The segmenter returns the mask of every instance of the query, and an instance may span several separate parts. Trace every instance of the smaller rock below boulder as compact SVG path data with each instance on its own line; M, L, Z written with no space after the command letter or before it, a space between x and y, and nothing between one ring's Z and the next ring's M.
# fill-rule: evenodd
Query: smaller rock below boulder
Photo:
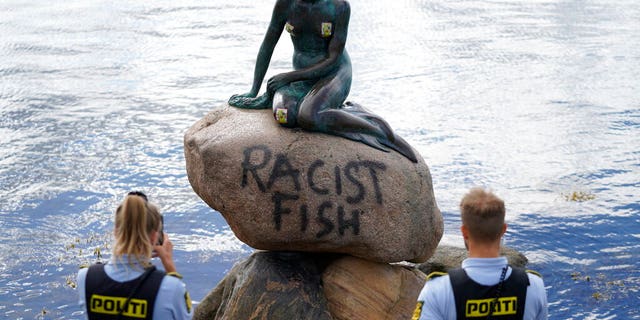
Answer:
M310 320L351 319L386 320L391 319L410 319L419 293L424 284L426 276L415 268L368 261L363 259L345 255L262 251L255 253L244 261L236 264L216 288L207 295L196 308L194 315L195 320L228 319L306 319Z
M410 319L415 307L417 298L423 286L425 279L425 275L415 269L368 261L358 258L346 256L335 261L329 265L323 274L322 278L324 286L324 292L327 300L329 309L335 319Z
M195 320L228 319L292 319L329 320L333 319L328 310L326 300L321 289L321 273L324 268L323 264L334 260L328 255L320 258L316 255L302 253L274 252L263 251L255 253L245 260L235 265L232 269L213 291L208 294L195 309L194 316Z

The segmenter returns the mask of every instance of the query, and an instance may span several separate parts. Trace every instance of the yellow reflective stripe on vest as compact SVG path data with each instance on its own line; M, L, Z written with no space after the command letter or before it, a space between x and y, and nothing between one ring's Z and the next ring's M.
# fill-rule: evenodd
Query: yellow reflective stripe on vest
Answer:
M89 308L90 312L101 314L117 315L124 305L127 299L123 297L114 297L98 295L93 294L91 297ZM131 299L126 309L122 314L124 316L136 318L146 318L148 313L148 304L146 300L136 299Z
M428 281L432 279L433 278L435 278L449 274L445 272L435 271L434 271L427 276L426 281Z
M411 319L414 320L419 320L420 316L421 316L422 310L424 303L424 301L418 301L412 317Z
M466 317L470 318L473 317L487 317L490 313L490 307L492 302L495 301L495 297L490 299L472 300L467 300L465 308ZM499 298L497 303L494 306L493 315L497 316L504 315L515 315L517 312L517 296L511 297L505 297Z
M526 271L527 273L535 275L541 278L542 278L542 275L539 273L533 270L531 270L527 269Z

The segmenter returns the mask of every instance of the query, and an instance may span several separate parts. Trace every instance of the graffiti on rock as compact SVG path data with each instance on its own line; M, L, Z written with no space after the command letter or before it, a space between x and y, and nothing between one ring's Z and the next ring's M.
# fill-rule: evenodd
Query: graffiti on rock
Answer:
M310 226L315 225L315 237L322 238L334 232L343 237L348 231L357 236L361 229L360 218L365 212L357 206L366 201L373 201L379 205L384 203L379 177L387 168L383 162L367 160L355 160L347 162L344 166L335 166L329 169L323 160L317 159L307 166L295 166L286 155L281 153L275 154L265 145L257 145L245 149L243 153L241 186L243 189L254 182L260 192L270 194L273 207L273 224L275 229L279 231L290 216L297 214L299 223L300 232L308 232ZM311 190L312 194L323 199L316 208L312 208L302 200L300 195L303 190Z

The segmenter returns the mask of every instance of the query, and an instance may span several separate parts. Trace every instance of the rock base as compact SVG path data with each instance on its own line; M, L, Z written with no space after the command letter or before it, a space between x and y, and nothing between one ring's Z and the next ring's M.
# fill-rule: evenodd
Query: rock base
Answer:
M255 253L246 260L236 265L216 288L205 297L195 310L194 319L288 319L328 320L333 319L409 319L415 307L416 300L424 282L425 277L423 273L413 268L373 262L349 256L328 254L324 255L293 252L277 252L264 251Z
M459 267L466 254L464 247L440 246L433 257L423 264L400 263L392 264L373 262L350 256L338 254L315 254L311 253L259 251L237 264L233 268L214 290L207 295L195 309L194 320L224 319L255 319L286 320L292 319L329 320L365 319L374 320L411 319L419 293L424 285L427 274L436 271L445 272L449 269ZM512 248L503 248L502 252L513 266L524 267L527 263L527 257Z

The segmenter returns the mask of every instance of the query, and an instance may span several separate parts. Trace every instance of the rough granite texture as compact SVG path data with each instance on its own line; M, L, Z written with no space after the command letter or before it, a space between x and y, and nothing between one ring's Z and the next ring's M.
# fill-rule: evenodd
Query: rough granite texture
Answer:
M343 253L377 262L396 262L401 261L424 262L433 254L443 232L443 220L434 197L431 175L422 157L415 164L396 152L384 152L361 143L330 135L281 127L274 120L270 110L243 110L226 106L214 110L192 126L185 134L184 141L187 173L193 189L209 206L222 214L237 237L253 248L267 250Z

